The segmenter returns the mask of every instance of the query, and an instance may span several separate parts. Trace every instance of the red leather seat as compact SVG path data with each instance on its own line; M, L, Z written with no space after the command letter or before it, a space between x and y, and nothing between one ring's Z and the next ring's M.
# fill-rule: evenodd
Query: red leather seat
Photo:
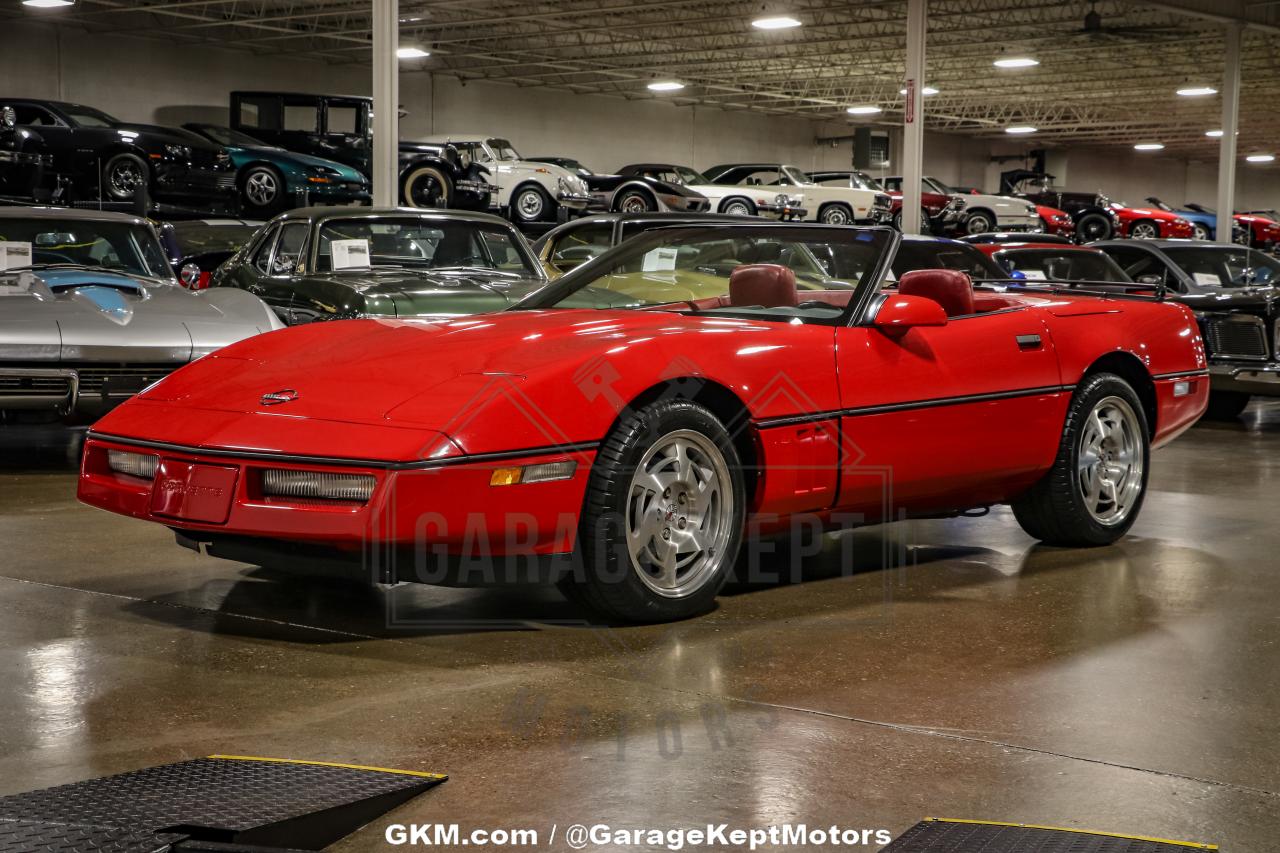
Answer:
M774 264L750 264L736 267L731 274L729 284L729 305L737 307L751 306L772 307L795 307L799 302L794 272L785 266Z
M929 298L941 305L949 318L975 314L974 292L970 277L963 272L946 269L925 269L907 272L900 279L898 288L899 294Z

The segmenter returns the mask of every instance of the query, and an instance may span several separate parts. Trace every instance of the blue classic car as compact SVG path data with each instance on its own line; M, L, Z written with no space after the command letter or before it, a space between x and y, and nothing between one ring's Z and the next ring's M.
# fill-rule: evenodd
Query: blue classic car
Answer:
M237 171L237 180L243 212L252 215L268 215L291 207L324 204L368 203L371 197L369 180L361 172L345 164L272 146L245 133L223 126L199 123L189 123L182 126L187 130L226 148Z
M1216 240L1217 212L1208 210L1197 204L1190 204L1176 210L1168 204L1155 197L1148 197L1145 201L1161 210L1172 212L1191 222L1194 231L1193 235L1194 239L1203 240ZM1244 243L1244 232L1237 222L1233 226L1232 242Z

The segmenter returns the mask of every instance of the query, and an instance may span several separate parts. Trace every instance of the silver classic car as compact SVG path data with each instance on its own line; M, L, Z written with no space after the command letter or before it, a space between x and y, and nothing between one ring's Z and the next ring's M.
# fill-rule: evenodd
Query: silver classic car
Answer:
M125 214L55 208L0 208L0 423L90 421L156 380L199 357L245 337L283 327L273 312L255 295L232 289L193 292L180 286L149 221Z

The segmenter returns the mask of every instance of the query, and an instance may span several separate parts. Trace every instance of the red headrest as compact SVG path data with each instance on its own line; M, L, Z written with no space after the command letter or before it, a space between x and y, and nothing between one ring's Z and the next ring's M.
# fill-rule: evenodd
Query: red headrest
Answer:
M907 272L900 278L898 290L903 295L919 296L931 299L942 306L948 317L957 317L975 314L974 293L970 277L963 272L947 269L924 269Z
M794 272L787 267L775 264L751 264L737 266L731 273L729 285L730 306L748 306L779 307L796 306L798 302L797 286Z

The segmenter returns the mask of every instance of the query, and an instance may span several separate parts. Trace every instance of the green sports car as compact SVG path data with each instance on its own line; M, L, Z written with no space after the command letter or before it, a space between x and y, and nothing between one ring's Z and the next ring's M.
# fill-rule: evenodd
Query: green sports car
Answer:
M261 297L286 324L364 317L411 318L447 318L503 309L549 282L523 236L506 220L485 213L407 208L353 208L319 207L297 209L280 215L262 227L249 243L216 270L210 287L238 287Z
M308 204L368 204L371 198L370 182L361 172L345 164L272 146L247 134L223 126L201 123L183 124L183 129L226 148L237 171L237 183L243 212L247 215L265 216L292 207Z

